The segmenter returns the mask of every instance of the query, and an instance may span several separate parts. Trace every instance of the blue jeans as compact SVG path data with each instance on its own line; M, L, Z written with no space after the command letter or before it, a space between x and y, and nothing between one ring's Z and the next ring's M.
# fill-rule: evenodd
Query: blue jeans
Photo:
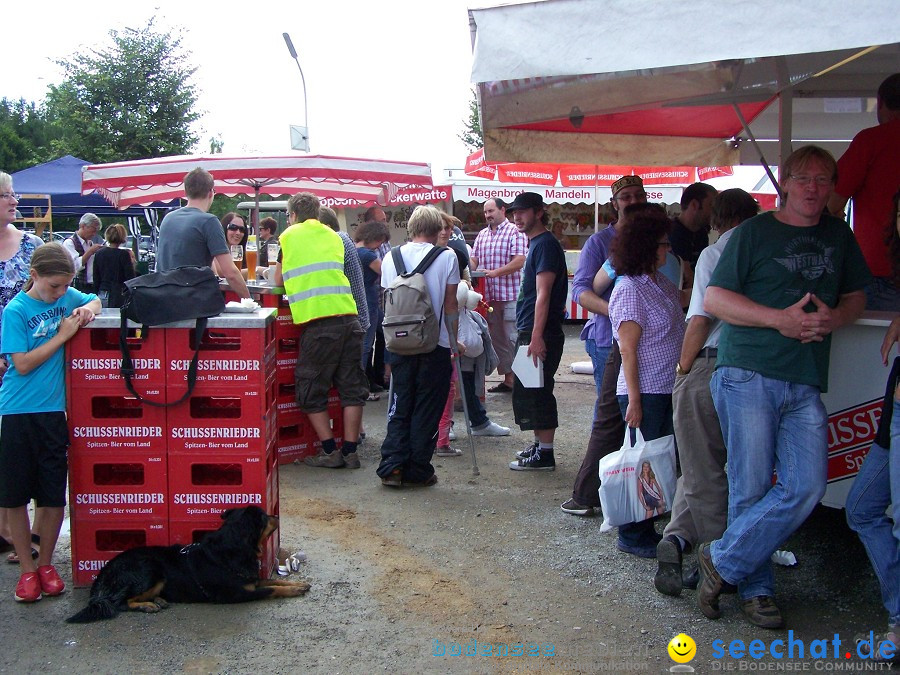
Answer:
M487 425L490 421L482 404L476 392L475 372L462 370L462 378L463 394L465 397L470 423L473 428L479 428Z
M604 346L597 346L596 341L589 338L584 341L585 345L585 350L591 359L593 367L593 373L598 399L601 391L602 380L606 362L611 351L612 347L611 343Z
M846 515L848 524L859 536L865 548L880 585L883 603L889 614L889 625L900 626L900 402L894 399L891 423L891 449L886 449L874 443L853 483L846 502ZM890 506L892 518L885 513Z
M654 440L674 433L672 398L671 394L641 394L642 420L640 427L641 434L645 441ZM618 530L619 541L626 545L634 547L655 547L660 538L655 529L654 524L656 517L620 526ZM628 403L628 395L616 395L624 419ZM636 436L633 429L628 428L633 443Z
M737 585L741 599L774 595L774 580L770 557L804 521L824 495L827 475L827 416L818 387L768 378L754 371L735 367L720 367L714 374L710 386L727 448L727 471L729 491L727 527L721 538L711 543L711 556L717 571L724 580ZM777 482L772 483L773 472L777 473Z

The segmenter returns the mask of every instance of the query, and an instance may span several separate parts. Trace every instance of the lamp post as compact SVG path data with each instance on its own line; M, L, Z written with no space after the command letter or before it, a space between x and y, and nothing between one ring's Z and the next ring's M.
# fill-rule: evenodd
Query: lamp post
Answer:
M304 127L291 126L292 144L293 149L309 152L308 118L307 95L304 75L301 67L299 63L298 56L288 32L282 34L291 57L293 58L300 72L303 87L304 107ZM300 138L295 138L295 133Z

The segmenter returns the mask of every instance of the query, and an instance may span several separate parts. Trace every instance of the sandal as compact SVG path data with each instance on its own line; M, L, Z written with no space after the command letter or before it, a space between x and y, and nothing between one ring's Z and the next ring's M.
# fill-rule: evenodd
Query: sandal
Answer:
M14 550L7 558L7 563L12 564L20 564L20 560ZM31 536L31 540L33 544L40 545L40 535L32 533ZM39 555L39 551L32 546L31 551L32 559L36 560Z
M501 382L495 386L487 389L488 393L508 393L512 392L512 388L508 386L505 382Z

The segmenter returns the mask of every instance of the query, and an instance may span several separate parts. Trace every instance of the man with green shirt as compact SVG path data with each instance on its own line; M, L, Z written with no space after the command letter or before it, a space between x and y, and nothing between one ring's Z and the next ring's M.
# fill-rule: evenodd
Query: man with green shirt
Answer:
M714 620L720 616L718 595L737 586L744 614L753 625L779 629L784 623L774 599L774 579L769 558L808 516L825 493L827 472L827 416L820 394L827 389L831 332L858 319L865 306L864 288L872 279L848 224L823 212L837 177L836 161L826 150L808 145L787 157L780 178L785 198L781 211L762 214L743 223L728 242L710 281L703 309L724 321L711 389L727 447L728 477L728 525L720 539L701 545L698 551L701 573L697 602L705 616Z

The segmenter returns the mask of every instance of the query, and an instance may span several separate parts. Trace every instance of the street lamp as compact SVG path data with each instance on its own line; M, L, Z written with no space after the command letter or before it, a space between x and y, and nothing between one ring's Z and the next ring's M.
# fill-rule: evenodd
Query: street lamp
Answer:
M299 63L298 56L289 35L286 31L283 36L288 49L291 56L295 61L300 72L303 87L304 105L304 125L302 128L291 124L291 137L292 149L300 150L309 152L308 118L307 97L305 79L302 69Z

